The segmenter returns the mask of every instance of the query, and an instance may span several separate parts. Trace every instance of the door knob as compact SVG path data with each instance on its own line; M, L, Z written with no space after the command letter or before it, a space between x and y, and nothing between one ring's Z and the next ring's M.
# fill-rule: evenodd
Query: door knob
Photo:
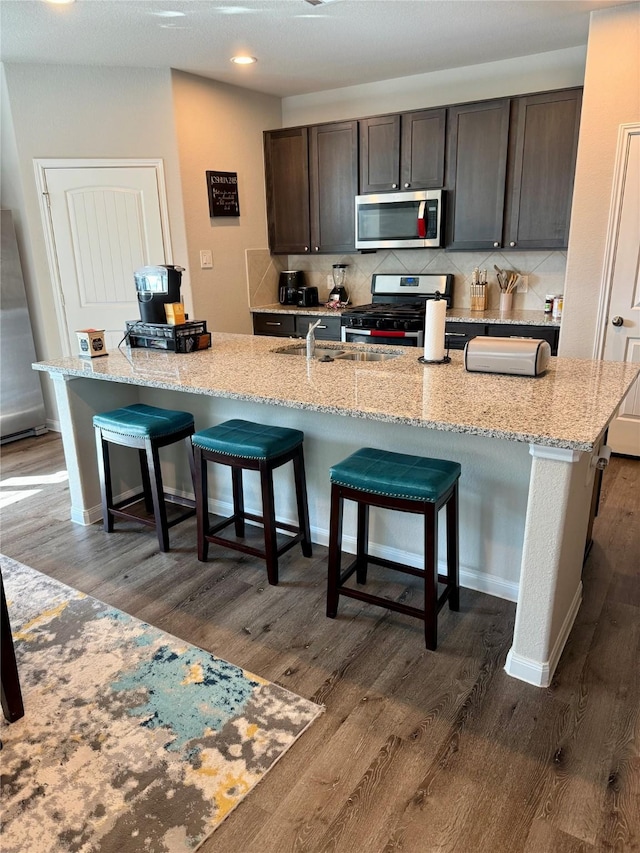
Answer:
M612 320L612 325L616 326L617 327L623 326L624 321L622 317L620 316L614 316Z

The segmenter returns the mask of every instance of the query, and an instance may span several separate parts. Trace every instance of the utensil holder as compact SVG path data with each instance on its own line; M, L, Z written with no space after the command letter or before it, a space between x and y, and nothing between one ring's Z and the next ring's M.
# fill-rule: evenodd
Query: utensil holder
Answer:
M499 308L500 312L508 312L512 310L513 304L513 293L509 292L501 292L499 300Z
M470 309L473 311L484 311L487 307L487 286L483 284L477 284L475 285L471 285L471 302Z

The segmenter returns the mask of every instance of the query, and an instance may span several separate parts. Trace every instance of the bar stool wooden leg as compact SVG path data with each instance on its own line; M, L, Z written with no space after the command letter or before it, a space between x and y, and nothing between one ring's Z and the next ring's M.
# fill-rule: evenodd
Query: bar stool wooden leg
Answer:
M145 450L139 450L139 454L142 486L144 495L145 507L148 513L152 514L154 511L149 473L149 469Z
M459 611L459 565L458 542L458 527L459 523L458 482L454 486L453 493L446 506L447 532L447 577L450 588L448 599L450 611Z
M438 514L434 504L425 502L425 531L424 544L425 562L424 585L424 619L425 641L426 649L435 650L437 646L437 632L438 570L437 560L438 546Z
M305 557L312 557L312 549L306 483L306 478L304 462L304 454L301 446L298 452L293 459L295 485L299 527L303 534L301 542L301 549Z
M265 548L265 557L269 585L278 585L277 538L273 481L273 468L267 463L261 470L261 484L263 508L263 521Z
M368 563L367 555L369 536L369 505L363 502L359 502L357 506L357 545L356 558L357 562L356 575L357 584L366 584Z
M109 533L114 531L114 519L108 508L113 504L111 471L110 467L108 443L103 440L101 430L97 427L95 431L97 450L97 461L101 493L101 497L103 521L104 530Z
M166 508L163 496L163 489L158 448L149 440L145 440L145 448L147 464L149 471L149 477L155 523L160 550L164 552L169 551L169 538Z
M343 506L344 502L339 487L332 483L331 492L330 525L329 540L328 571L327 607L326 614L329 618L335 618L338 610L340 573L341 569L341 557L343 514Z
M233 500L234 510L234 523L236 536L241 537L245 535L244 497L242 473L242 469L233 465L231 469L232 479Z
M195 474L197 487L195 488L196 502L197 538L197 556L199 561L206 562L208 555L208 551L209 543L206 537L209 533L208 500L208 490L207 467L206 461L202 452L199 448L194 447Z

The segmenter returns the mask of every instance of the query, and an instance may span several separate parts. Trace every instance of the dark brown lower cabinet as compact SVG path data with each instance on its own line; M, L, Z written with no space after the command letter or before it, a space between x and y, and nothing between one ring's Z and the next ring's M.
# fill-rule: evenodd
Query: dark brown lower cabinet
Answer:
M314 314L272 313L253 313L253 320L254 334L287 337L305 337L308 332L309 324L321 321L313 332L317 340L331 340L340 341L341 323L339 316L326 316Z
M552 356L557 354L559 335L559 328L542 326L516 324L476 323L469 323L453 321L448 321L445 325L445 331L449 348L453 350L463 350L467 341L477 336L514 337L522 337L546 340L550 344Z

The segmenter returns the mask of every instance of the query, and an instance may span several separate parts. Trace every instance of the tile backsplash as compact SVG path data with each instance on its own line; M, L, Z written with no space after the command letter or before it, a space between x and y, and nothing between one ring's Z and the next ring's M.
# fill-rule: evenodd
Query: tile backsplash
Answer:
M513 308L520 310L543 310L546 294L563 294L566 268L566 251L507 252L503 251L479 252L447 252L443 250L417 249L390 250L364 254L301 256L270 255L269 249L246 250L247 283L250 307L278 302L278 273L284 269L299 269L305 271L307 284L317 286L321 303L328 298L330 287L329 280L333 263L347 263L346 286L353 304L365 304L370 302L371 275L376 272L397 273L450 273L454 274L453 305L457 308L468 308L470 304L469 287L474 267L488 270L489 292L488 308L498 308L499 293L494 266L528 275L528 292L514 292Z

